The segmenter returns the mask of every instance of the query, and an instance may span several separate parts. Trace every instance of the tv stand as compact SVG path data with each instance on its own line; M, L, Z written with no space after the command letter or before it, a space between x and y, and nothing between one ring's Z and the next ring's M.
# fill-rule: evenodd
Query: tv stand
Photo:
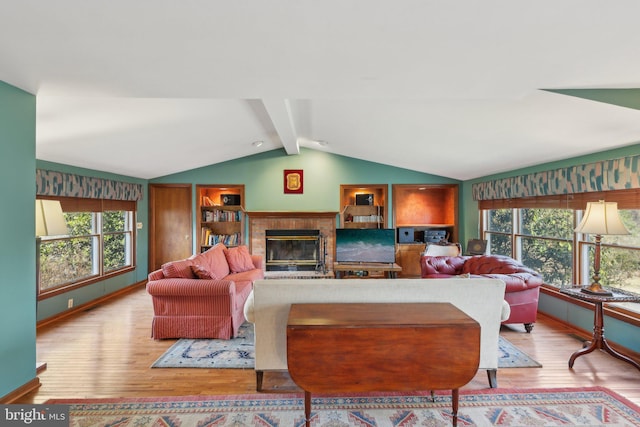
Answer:
M383 272L387 278L397 278L397 274L402 271L402 267L395 263L348 263L334 262L333 268L336 278L342 278L350 272L358 272L360 271L368 273L377 272Z

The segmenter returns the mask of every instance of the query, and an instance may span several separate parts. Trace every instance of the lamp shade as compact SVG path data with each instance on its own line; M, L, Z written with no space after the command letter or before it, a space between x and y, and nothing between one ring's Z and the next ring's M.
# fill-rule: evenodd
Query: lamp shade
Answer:
M66 235L68 234L68 230L60 202L55 200L36 200L35 210L36 214L36 236L49 236Z
M588 202L586 208L584 216L582 220L576 228L574 232L601 235L621 235L630 234L622 222L619 216L616 202L606 202L602 200L598 202Z

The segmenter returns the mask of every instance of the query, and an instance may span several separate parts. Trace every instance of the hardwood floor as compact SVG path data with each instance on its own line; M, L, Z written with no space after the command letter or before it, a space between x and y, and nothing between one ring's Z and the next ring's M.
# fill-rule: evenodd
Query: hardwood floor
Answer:
M163 396L239 394L256 393L254 371L239 369L150 369L150 365L173 344L175 340L155 341L149 337L152 314L151 299L142 287L101 305L39 329L37 333L37 360L48 365L39 375L42 384L39 389L19 399L16 403L42 403L51 398L153 397ZM640 371L630 365L599 351L577 358L573 369L568 368L568 358L583 344L575 337L576 331L544 315L540 315L533 332L528 335L521 326L503 327L501 334L510 341L542 364L543 368L516 368L498 370L499 388L534 388L606 386L640 406ZM264 386L274 392L299 391L285 374L267 373ZM488 387L486 372L480 372L464 389L483 389Z

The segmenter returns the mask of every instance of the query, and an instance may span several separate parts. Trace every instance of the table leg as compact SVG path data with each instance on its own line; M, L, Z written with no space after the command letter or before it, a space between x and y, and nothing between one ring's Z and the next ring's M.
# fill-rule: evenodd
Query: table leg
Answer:
M455 427L457 426L458 416L459 393L459 389L453 389L452 392L452 402L453 418L452 425Z
M593 338L586 347L573 353L569 360L569 368L572 368L576 359L581 356L590 353L596 349L600 349L619 359L631 364L635 367L640 370L640 365L632 359L615 351L608 343L604 334L604 317L603 302L596 302L594 310L594 321Z
M304 399L305 411L305 425L306 427L310 427L311 404L311 393L307 391L305 391Z

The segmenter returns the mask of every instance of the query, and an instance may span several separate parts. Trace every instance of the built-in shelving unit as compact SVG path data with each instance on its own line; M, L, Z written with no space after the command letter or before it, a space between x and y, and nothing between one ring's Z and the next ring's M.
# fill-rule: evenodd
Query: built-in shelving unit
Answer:
M198 236L200 253L221 242L228 247L244 244L243 232L245 227L244 194L244 185L196 185L199 208L198 216L200 235Z
M345 228L385 228L386 222L386 213L387 185L356 184L340 185L340 202L341 206L340 217L340 227Z
M436 242L443 238L451 242L458 242L458 184L394 184L392 188L393 202L393 224L397 231L398 240L396 260L403 268L401 276L406 277L418 277L420 273L420 255L424 250L427 243Z

